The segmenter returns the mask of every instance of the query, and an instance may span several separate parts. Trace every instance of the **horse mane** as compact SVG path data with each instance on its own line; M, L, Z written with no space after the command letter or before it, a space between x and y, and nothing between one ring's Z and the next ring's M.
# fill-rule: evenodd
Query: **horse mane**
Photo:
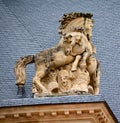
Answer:
M60 24L59 29L59 33L64 33L78 31L80 32L83 31L85 21L87 18L92 20L93 22L92 16L93 18L93 14L89 13L84 13L74 12L70 12L72 13L68 13L63 15L61 20L59 20Z

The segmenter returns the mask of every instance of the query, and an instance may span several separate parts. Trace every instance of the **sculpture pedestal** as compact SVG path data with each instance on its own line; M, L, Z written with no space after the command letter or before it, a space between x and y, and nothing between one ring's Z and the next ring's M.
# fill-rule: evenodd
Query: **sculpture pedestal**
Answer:
M86 96L81 95L77 95L75 96L70 96L50 97L42 97L37 99L29 98L20 99L4 100L0 101L0 122L5 123L16 123L20 122L25 123L62 123L88 123L117 123L117 121L115 117L111 111L107 104L104 100L100 95L98 96L84 95Z

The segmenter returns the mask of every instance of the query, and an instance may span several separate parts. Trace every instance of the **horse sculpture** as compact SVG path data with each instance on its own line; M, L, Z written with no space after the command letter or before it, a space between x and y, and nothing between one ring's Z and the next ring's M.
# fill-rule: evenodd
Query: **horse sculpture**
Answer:
M33 84L36 89L37 87L37 91L43 94L43 95L47 95L51 94L49 92L44 85L42 81L43 78L49 74L50 74L51 71L55 71L57 69L65 66L66 65L73 64L71 70L72 71L73 71L77 70L78 64L78 63L81 65L78 65L86 68L91 74L92 80L99 77L99 76L94 75L96 76L92 77L94 72L95 74L98 69L97 68L98 62L96 62L95 70L91 72L91 71L90 64L89 65L89 67L87 67L87 62L88 64L90 60L88 62L88 58L90 59L90 56L95 53L94 46L90 41L91 33L91 29L92 27L85 23L87 20L91 25L92 21L91 18L91 14L75 13L72 13L67 15L69 16L71 15L75 17L69 22L65 21L67 22L64 23L63 22L65 19L63 16L63 21L61 21L61 25L63 23L63 27L62 25L60 28L59 33L61 33L61 38L58 44L54 47L40 52L34 55L31 55L22 57L16 62L14 70L15 71L16 79L16 83L18 86L18 94L20 93L20 89L24 86L26 79L25 69L26 65L31 63L35 63L36 71L35 75L33 79ZM96 84L88 84L93 86L93 89L97 84L97 88L99 88L97 83L99 83L99 80L98 80L94 82ZM94 94L98 94L99 93L99 89L95 89L98 90L94 92ZM70 22L72 26L70 29ZM75 19L75 23L74 25L74 21ZM79 22L79 26L77 25ZM84 27L84 30L80 30L83 29ZM68 24L64 25L66 23ZM79 56L79 61L78 59ZM81 20L82 18L82 22Z

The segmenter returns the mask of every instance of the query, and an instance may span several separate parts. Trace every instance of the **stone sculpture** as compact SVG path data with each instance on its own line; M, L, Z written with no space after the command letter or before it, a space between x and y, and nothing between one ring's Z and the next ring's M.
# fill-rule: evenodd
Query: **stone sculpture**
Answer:
M98 61L94 56L95 52L96 54L96 49L94 45L92 44L91 40L92 34L93 22L92 17L93 15L89 13L77 13L71 12L73 13L64 14L61 20L60 19L61 24L59 28L59 33L61 36L59 43L54 47L40 52L35 55L31 55L22 57L16 62L14 70L15 71L16 79L16 83L18 87L18 93L19 95L23 91L23 87L25 83L26 79L25 70L26 65L31 63L35 63L36 71L35 75L33 79L33 84L32 91L34 95L34 97L49 96L75 94L95 94L95 95L99 94L100 71L100 65Z

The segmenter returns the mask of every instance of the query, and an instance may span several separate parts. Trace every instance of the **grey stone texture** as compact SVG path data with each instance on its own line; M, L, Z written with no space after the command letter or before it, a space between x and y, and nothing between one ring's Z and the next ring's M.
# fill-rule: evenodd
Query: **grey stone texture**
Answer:
M105 104L105 101L101 95L96 96L88 95L71 95L69 96L60 96L52 97L48 97L34 98L35 99L31 98L27 98L17 99L12 99L0 100L0 107L4 107L19 106L32 105L36 105L41 104L39 105L48 104L64 104L68 103L66 104L75 103L82 103L97 102L104 102Z
M15 84L15 78L13 69L15 62L19 57L27 55L34 54L42 50L53 46L58 43L59 39L58 28L59 24L58 20L61 18L64 13L74 12L89 12L93 13L95 22L94 25L92 41L97 48L97 52L96 56L100 61L102 73L101 78L100 89L100 93L104 98L119 121L120 123L120 63L120 4L120 0L61 0L0 0L0 100L6 100L10 101L10 99L15 100L21 98L17 96L17 87ZM31 88L32 84L32 79L35 72L34 68L34 64L32 64L27 66L26 72L27 74L27 79L25 87L26 93L25 98L32 98Z

